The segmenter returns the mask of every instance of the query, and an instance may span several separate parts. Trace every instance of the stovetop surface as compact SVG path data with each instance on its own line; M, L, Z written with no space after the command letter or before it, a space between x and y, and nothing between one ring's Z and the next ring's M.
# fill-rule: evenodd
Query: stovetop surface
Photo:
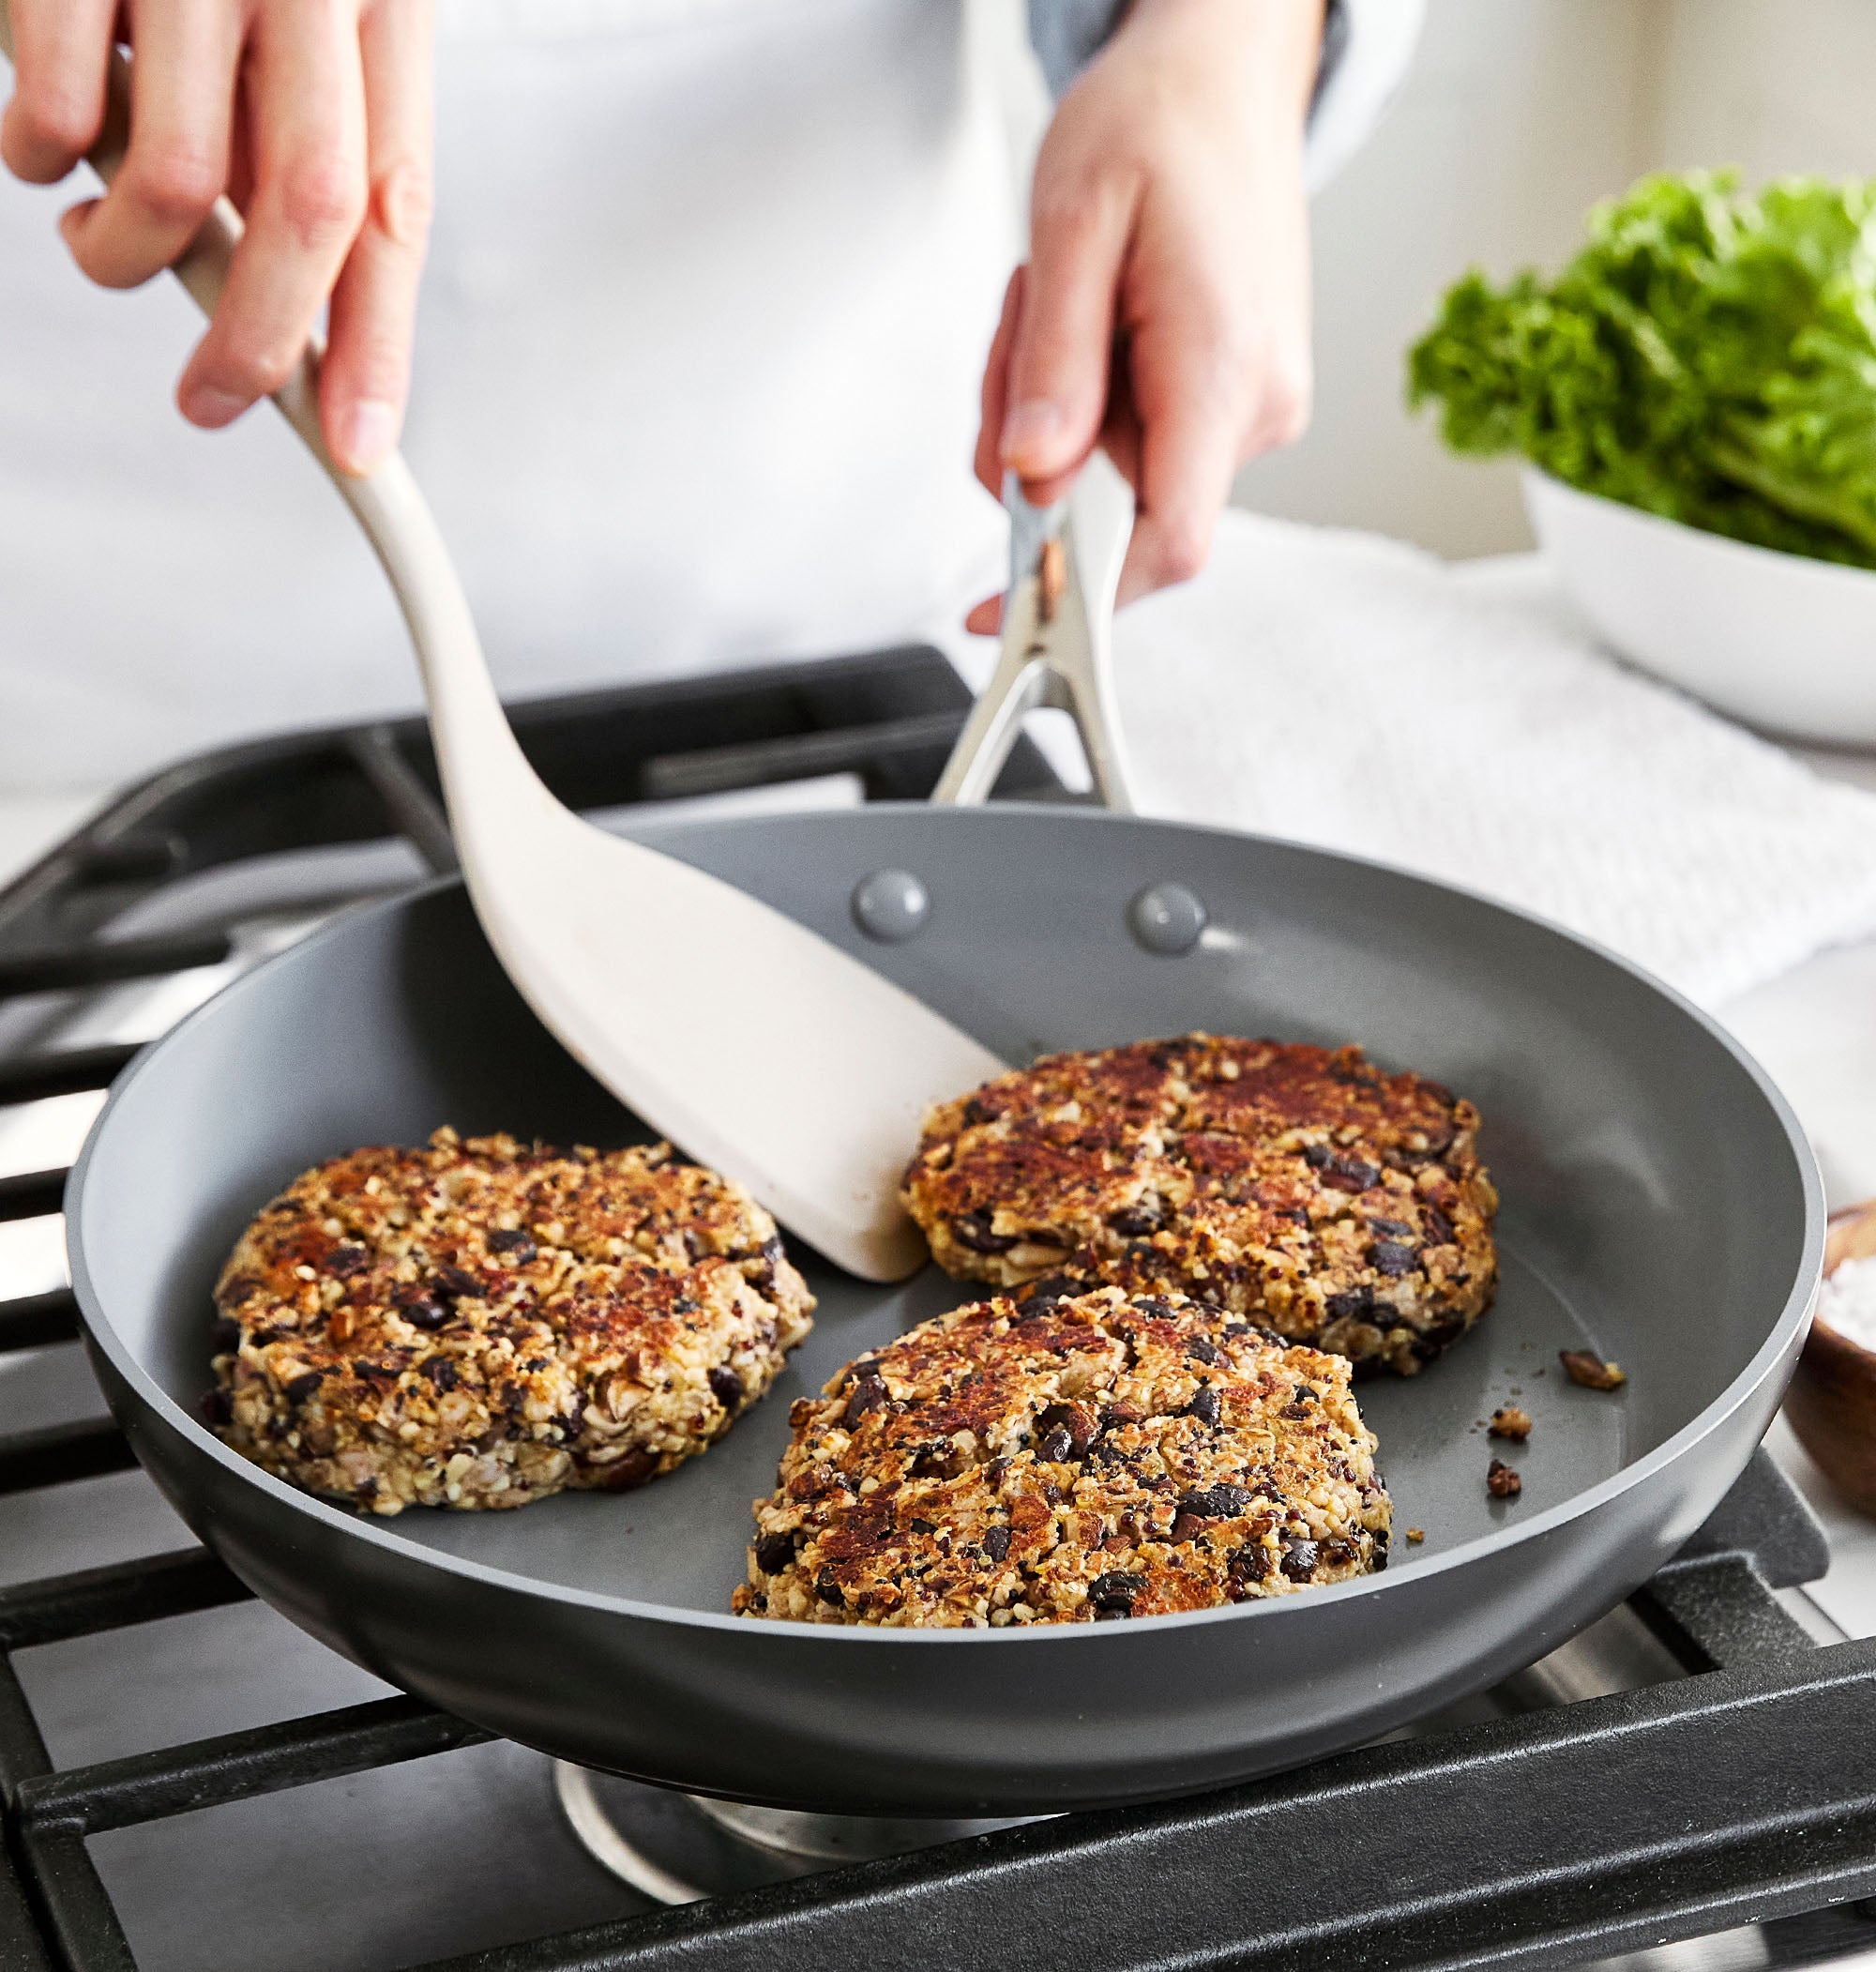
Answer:
M265 741L157 776L0 894L0 1762L13 1882L0 1880L0 1965L288 1972L426 1966L837 1965L885 1955L900 1963L1375 1964L1602 1963L1657 1972L1876 1962L1876 1924L1853 1901L1876 1892L1876 1801L1845 1766L1843 1718L1876 1719L1876 1649L1843 1643L1787 1592L1824 1565L1816 1525L1763 1456L1681 1565L1530 1671L1377 1747L1206 1800L1037 1824L974 1843L660 1911L592 1860L559 1812L548 1760L427 1712L292 1628L204 1557L112 1432L72 1333L52 1175L71 1159L116 1065L229 977L354 898L401 887L450 861L425 734L411 723ZM518 709L517 728L556 793L591 812L669 800L794 804L924 795L962 720L964 690L937 653L911 651ZM625 1819L672 1812L652 1791L606 1781L600 1792ZM1001 793L1060 793L1042 758L1025 747Z

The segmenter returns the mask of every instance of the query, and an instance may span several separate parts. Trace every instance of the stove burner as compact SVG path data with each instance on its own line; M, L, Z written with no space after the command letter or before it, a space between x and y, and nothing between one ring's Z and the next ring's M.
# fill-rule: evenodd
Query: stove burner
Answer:
M554 1761L555 1795L574 1833L597 1861L643 1894L672 1906L797 1878L840 1865L889 1857L1018 1826L1047 1816L959 1820L852 1816L772 1809L678 1793L591 1771L565 1761Z

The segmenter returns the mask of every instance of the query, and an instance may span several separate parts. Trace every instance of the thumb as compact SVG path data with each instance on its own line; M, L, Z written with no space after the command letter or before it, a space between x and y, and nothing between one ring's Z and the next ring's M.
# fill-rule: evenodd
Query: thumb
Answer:
M1117 289L1129 220L1125 202L1110 195L1038 209L1033 223L1032 251L1012 342L1001 446L1002 462L1020 475L1031 498L1053 500L1086 458L1099 433L1106 407Z

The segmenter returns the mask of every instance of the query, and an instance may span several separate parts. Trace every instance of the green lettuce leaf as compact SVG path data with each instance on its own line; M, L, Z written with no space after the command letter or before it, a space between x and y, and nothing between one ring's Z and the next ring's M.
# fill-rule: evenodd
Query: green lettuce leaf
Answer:
M1437 403L1443 439L1456 452L1484 456L1517 452L1566 483L1675 520L1774 549L1876 568L1876 181L1783 180L1747 196L1730 172L1651 176L1590 213L1588 243L1553 280L1526 270L1498 288L1475 269L1447 292L1439 318L1409 354L1409 403Z

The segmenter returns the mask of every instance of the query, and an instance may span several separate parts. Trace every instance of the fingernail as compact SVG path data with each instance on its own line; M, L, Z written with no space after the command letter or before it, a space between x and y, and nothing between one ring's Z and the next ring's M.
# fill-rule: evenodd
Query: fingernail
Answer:
M380 400L359 400L340 414L339 424L340 455L338 463L348 471L361 477L376 469L389 454L395 443L398 430L398 414L395 405Z
M1050 400L1029 400L1011 407L1006 417L1001 439L1001 452L1005 463L1020 468L1049 463L1049 447L1064 428L1064 418L1060 407Z
M187 393L181 403L182 413L189 422L202 427L218 429L231 422L248 408L249 400L214 387L198 386Z

